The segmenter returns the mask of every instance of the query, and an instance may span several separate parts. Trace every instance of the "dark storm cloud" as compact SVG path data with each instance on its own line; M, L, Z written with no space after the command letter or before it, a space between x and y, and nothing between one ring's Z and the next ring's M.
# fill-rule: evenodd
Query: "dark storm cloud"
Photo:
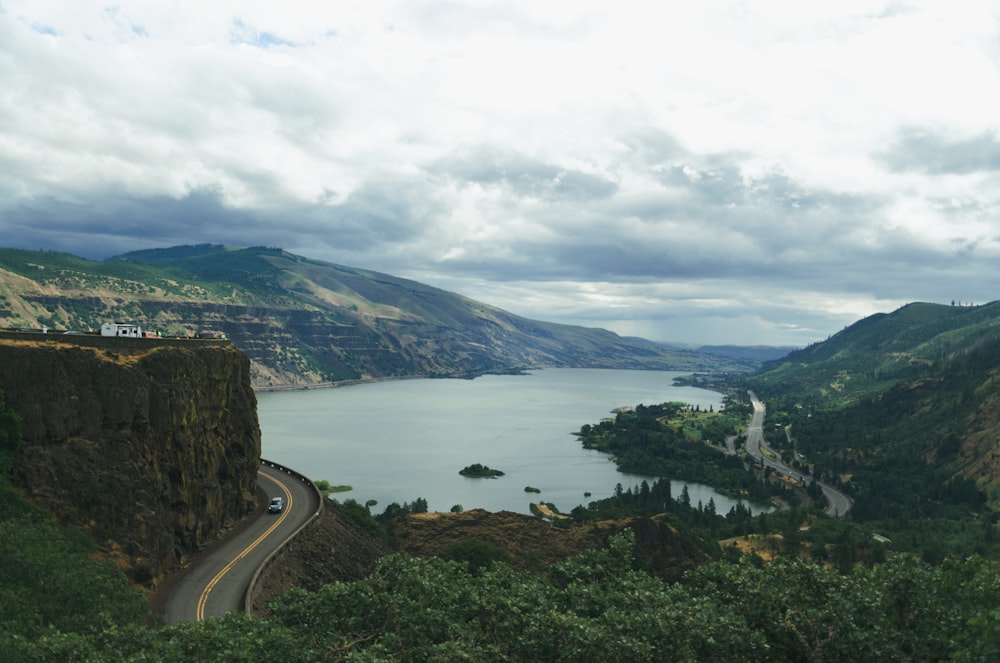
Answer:
M736 153L697 155L684 150L664 132L649 132L640 140L633 136L623 170L644 171L660 188L644 188L640 193L617 190L607 197L558 200L541 208L526 203L538 189L535 185L513 186L511 182L533 182L552 177L557 169L532 159L482 150L471 156L437 163L437 171L464 181L489 185L503 183L508 193L503 202L520 218L531 221L546 232L505 235L502 250L488 246L474 255L448 259L448 271L498 281L553 279L614 282L672 281L686 279L743 279L745 284L775 280L821 288L834 284L873 281L871 264L905 266L908 259L927 262L930 258L919 244L870 227L869 219L881 214L886 200L874 194L856 195L807 186L776 168L744 173L742 156Z
M895 141L887 150L875 156L896 172L918 172L937 175L944 174L966 174L983 171L1000 171L1000 144L995 133L984 133L965 140L950 140L943 136L930 131L909 128L900 132Z
M605 278L630 278L642 274L662 278L736 278L758 280L782 278L798 284L832 282L879 258L896 238L870 229L870 219L881 213L887 201L876 195L856 195L807 186L777 170L745 175L737 155L710 155L702 157L673 151L683 162L654 164L650 170L665 189L662 195L608 202L588 232L566 234L542 249L558 257L555 262L577 265ZM855 239L860 233L869 236L868 244ZM836 276L818 276L821 270L832 270ZM906 248L915 256L919 255L913 247ZM622 223L633 216L635 223Z
M303 216L309 217L311 221L303 231L326 235L339 248L362 250L377 245L388 244L393 245L413 239L422 233L421 219L436 215L438 208L427 190L419 181L396 178L390 180L381 180L365 183L350 194L344 202L336 205L302 210Z
M261 223L259 215L253 212L228 208L222 204L217 193L209 191L198 191L179 199L162 196L142 198L118 196L105 196L82 203L69 202L51 198L41 198L23 202L0 212L4 226L8 228L8 245L30 249L42 247L70 252L88 258L105 258L120 252L143 248L203 242L230 243L233 235L253 228Z
M282 207L246 209L227 206L217 191L195 191L182 198L162 196L138 197L106 195L78 203L51 198L41 198L23 202L0 212L0 220L7 229L6 245L29 249L44 248L66 251L90 258L101 258L139 248L160 247L178 244L216 243L250 245L288 246L323 245L346 251L361 251L375 246L401 243L413 238L422 231L413 219L436 213L427 193L419 184L397 181L368 182L354 191L341 203L333 205L290 204Z

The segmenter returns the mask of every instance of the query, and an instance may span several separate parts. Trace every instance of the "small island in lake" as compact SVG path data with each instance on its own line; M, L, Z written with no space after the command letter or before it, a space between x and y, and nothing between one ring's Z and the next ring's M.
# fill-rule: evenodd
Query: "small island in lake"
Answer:
M477 463L476 463L462 469L459 472L462 476L480 478L493 478L505 475L503 471L492 469L487 466Z

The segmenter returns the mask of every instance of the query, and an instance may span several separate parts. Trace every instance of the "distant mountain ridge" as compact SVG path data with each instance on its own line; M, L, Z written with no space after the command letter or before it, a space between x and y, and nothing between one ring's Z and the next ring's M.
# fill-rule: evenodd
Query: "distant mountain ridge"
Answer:
M792 346L746 346L724 345L703 345L695 348L698 352L715 356L726 358L746 360L758 362L765 362L777 360L800 348Z
M760 382L797 382L800 392L834 396L847 403L881 392L907 378L924 375L936 365L940 368L973 349L995 342L1000 329L1000 301L978 306L956 306L921 302L908 304L891 313L878 313L860 320L827 339L763 364L760 371Z
M0 249L0 327L47 326L53 329L94 330L107 320L130 320L166 335L191 335L206 329L223 332L252 359L252 381L256 388L302 387L354 380L409 376L464 377L542 367L587 367L706 371L745 371L760 364L745 357L728 357L616 335L610 331L531 320L438 288L376 272L308 259L274 247L240 248L206 244L132 252L103 261L92 261L63 253Z

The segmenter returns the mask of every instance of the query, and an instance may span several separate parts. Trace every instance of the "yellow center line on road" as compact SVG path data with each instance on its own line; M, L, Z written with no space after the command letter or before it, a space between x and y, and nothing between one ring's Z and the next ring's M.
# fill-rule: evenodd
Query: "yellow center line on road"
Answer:
M204 619L205 608L209 595L217 584L232 568L238 562L253 550L281 524L291 510L293 498L286 485L273 476L265 474L267 478L275 482L284 494L286 502L286 506L280 516L268 529L231 561L207 584L200 596L197 606L195 620L200 621Z

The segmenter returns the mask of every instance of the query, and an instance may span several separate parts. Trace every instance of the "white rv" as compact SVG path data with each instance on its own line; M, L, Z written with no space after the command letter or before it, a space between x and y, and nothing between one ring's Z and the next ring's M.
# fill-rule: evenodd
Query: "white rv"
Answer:
M104 323L101 327L101 336L107 336L128 337L141 338L143 335L140 325L125 323Z

